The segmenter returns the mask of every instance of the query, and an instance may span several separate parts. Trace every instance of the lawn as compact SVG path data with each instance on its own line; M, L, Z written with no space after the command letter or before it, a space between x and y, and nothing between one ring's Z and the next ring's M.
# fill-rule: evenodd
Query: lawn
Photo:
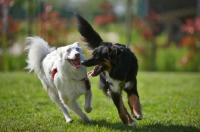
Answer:
M11 73L0 73L0 131L51 131L55 132L59 131L76 132L80 131L83 132L119 132L123 131L156 132L194 132L200 131L200 73L171 73L167 72L163 73L157 72L138 72L138 90L140 95L140 99L143 106L143 113L144 117L142 121L137 121L138 125L137 127L130 127L122 124L118 116L117 111L110 99L105 97L102 92L98 88L98 77L91 78L93 95L92 105L93 111L87 115L89 116L93 123L87 124L83 123L77 116L70 112L74 120L74 123L67 124L61 112L51 100L43 89L41 84L36 75L23 72L15 72ZM83 96L78 100L83 109ZM127 102L125 93L123 93L124 101Z

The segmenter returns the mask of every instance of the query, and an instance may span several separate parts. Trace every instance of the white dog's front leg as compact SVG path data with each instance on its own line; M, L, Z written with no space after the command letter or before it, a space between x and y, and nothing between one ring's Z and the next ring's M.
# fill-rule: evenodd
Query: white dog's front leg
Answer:
M88 118L86 114L84 114L76 101L70 101L68 104L68 108L69 108L76 114L85 122L87 123L91 122L89 118Z
M58 105L62 111L66 120L67 123L69 123L73 122L73 120L70 116L67 110L64 106L64 105L60 103L59 105L58 103Z
M87 91L85 95L85 106L84 107L86 112L89 113L92 111L91 103L92 95L91 89L87 90Z
M52 90L48 89L47 88L47 92L48 92L50 97L56 104L61 110L65 118L67 123L70 122L70 123L74 121L73 120L70 116L66 108L62 102L61 101L57 93Z

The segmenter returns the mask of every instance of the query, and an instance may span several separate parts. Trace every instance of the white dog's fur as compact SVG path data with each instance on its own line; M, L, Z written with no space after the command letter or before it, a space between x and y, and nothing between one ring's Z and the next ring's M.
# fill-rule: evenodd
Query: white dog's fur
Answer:
M76 100L80 95L85 94L85 105L84 107L86 112L88 113L92 111L91 103L91 99L92 95L90 88L87 88L86 81L90 84L89 80L87 77L87 70L85 66L80 65L80 60L84 60L84 56L78 42L64 47L60 47L56 50L55 48L50 48L47 42L45 42L42 38L38 37L28 37L27 42L28 46L24 50L28 52L28 57L27 61L28 65L27 68L30 72L33 71L37 74L44 88L48 93L50 97L59 107L62 111L67 122L71 122L73 121L68 112L67 108L73 111L77 115L85 122L90 122L90 119L82 111ZM52 72L56 69L56 72Z

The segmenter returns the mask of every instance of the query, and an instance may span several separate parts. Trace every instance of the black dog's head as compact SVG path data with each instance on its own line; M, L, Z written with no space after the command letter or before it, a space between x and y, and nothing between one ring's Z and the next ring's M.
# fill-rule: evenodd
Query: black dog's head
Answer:
M100 36L92 27L80 14L76 13L75 12L75 16L77 21L77 28L79 32L82 36L87 44L87 48L88 47L93 50L92 56L89 58L81 62L81 64L87 67L94 66L95 66L93 70L91 72L87 73L92 76L96 76L100 74L101 72L106 71L108 72L110 77L117 80L124 80L124 78L130 80L134 79L137 74L138 67L137 60L136 56L130 51L130 49L120 44L115 44L104 42L103 43L103 39Z
M81 64L87 67L94 66L95 66L93 70L88 73L89 76L96 76L100 74L101 72L106 71L110 72L112 68L114 68L116 65L116 61L119 56L123 53L123 48L125 47L124 45L108 43L106 42L102 42L101 45L93 50L92 55L91 57L81 62Z

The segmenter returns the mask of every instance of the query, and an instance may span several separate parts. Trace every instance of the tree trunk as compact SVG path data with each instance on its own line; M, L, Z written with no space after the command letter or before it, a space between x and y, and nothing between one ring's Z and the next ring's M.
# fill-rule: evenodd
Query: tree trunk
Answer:
M27 33L28 35L32 35L32 30L33 16L33 0L29 0L27 1L28 3L27 9L28 7L27 12L28 10L27 17Z
M132 9L131 11L132 4L132 0L127 0L126 7L127 11L126 9L126 34L125 32L126 36L126 42L127 48L131 42L131 27L132 29L131 24L132 18L131 20L132 16L131 18L132 14Z

